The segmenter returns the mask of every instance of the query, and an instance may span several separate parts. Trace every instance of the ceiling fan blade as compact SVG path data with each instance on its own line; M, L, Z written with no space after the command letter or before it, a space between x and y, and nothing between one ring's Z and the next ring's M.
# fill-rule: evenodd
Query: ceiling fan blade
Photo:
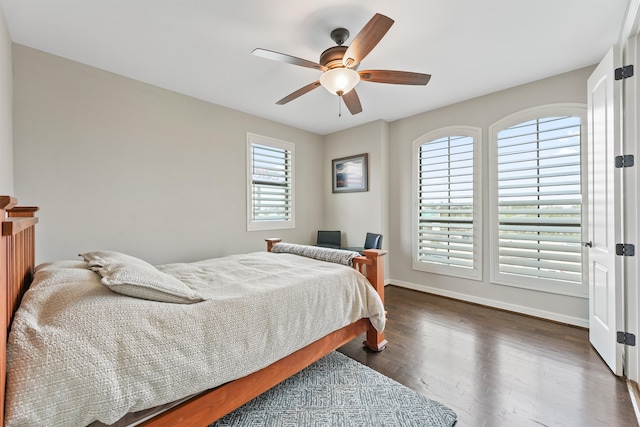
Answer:
M276 102L277 105L283 105L303 95L320 86L320 81L316 81L299 89L295 91L287 96Z
M352 90L341 96L352 115L358 114L358 113L362 112L362 108L360 100L355 89Z
M318 69L316 70L326 71L327 67L324 66L315 62L299 58L290 55L259 48L257 48L252 51L252 54L258 56L272 60L287 63L304 67L309 68Z
M392 19L386 16L376 13L371 19L355 37L345 53L343 57L343 65L349 68L353 68L359 64L371 51L380 41L394 23Z
M402 71L384 70L366 70L358 72L362 81L366 81L380 83L411 85L426 85L429 81L432 75L428 74Z

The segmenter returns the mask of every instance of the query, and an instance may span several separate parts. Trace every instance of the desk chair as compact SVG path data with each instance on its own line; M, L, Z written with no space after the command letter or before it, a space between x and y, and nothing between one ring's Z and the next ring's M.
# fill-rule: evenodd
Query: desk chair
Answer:
M381 249L382 241L382 237L384 237L380 234L371 233L367 232L363 249Z
M317 239L316 246L338 249L342 248L341 247L341 231L329 231L319 230L317 233Z
M342 249L344 249L362 253L363 250L368 249L381 249L382 241L382 234L371 233L367 232L364 245L363 247L347 247Z

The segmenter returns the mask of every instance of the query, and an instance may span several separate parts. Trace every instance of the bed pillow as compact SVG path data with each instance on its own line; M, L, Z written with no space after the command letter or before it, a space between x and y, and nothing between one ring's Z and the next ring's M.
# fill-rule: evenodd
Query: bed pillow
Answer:
M59 261L55 261L42 263L36 266L34 270L34 273L39 271L55 269L66 268L85 269L89 269L88 263L84 261L74 260L63 260Z
M104 266L110 264L118 264L141 265L149 267L152 267L152 265L143 260L127 254L113 251L93 251L79 254L89 265L89 267L95 271Z
M199 294L191 289L178 279L160 271L149 264L137 264L109 263L95 270L102 276L101 282L110 289L115 292L132 297L161 302L190 304L204 300Z

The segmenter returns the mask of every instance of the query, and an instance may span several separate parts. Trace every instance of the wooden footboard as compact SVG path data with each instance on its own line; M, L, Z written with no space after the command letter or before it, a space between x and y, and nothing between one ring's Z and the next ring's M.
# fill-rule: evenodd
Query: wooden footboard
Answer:
M0 384L2 400L0 406L0 424L3 424L4 416L4 403L6 376L6 346L8 330L15 312L24 293L30 285L35 264L35 224L39 221L34 215L38 208L34 207L16 207L18 199L8 196L0 196L0 219L2 223L0 243L0 304L2 308L0 334Z

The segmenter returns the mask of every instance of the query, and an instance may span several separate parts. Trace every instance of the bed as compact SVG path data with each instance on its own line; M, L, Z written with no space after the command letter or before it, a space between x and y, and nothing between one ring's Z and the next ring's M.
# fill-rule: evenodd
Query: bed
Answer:
M320 318L324 315L314 311L313 301L321 296L313 293L326 286L306 286L303 292L301 302L288 306L289 298L285 294L275 297L263 296L247 305L257 313L266 311L259 305L263 299L274 298L269 306L279 306L285 314L301 304L299 317L308 311L322 327L307 327L311 323L305 319L276 335L288 337L284 343L271 343L269 339L255 339L256 323L268 323L268 320L255 321L252 315L242 314L244 321L248 326L247 338L241 341L241 350L230 350L250 358L248 366L228 374L232 376L204 391L187 396L186 400L150 415L146 409L137 412L136 422L143 426L208 425L342 345L365 333L364 345L375 351L382 351L387 344L382 331L384 326L383 291L384 287L383 258L386 252L381 250L366 250L363 256L353 256L350 260L353 268L317 260L313 257L301 257L295 251L307 251L305 247L285 244L275 239L267 239L267 252L234 256L227 259L209 260L189 266L173 264L156 267L162 274L180 278L204 300L187 306L203 310L218 303L219 295L232 299L237 291L224 287L209 295L206 289L198 287L199 276L208 271L231 271L236 264L245 266L240 273L246 275L248 271L260 272L265 264L274 262L283 269L291 264L294 269L289 273L279 270L271 275L280 279L272 283L260 276L246 278L246 288L261 288L289 289L289 277L328 274L343 274L360 277L366 285L363 290L353 293L331 287L327 290L334 295L343 295L350 299L366 301L364 309L340 309L340 316L330 313L328 321ZM10 362L14 360L17 339L32 304L48 291L53 295L63 295L69 292L88 292L95 298L118 302L119 312L125 313L126 306L132 306L134 311L146 309L147 305L143 300L114 293L98 283L104 283L106 267L102 265L90 265L93 258L35 266L35 226L38 220L35 214L38 209L34 207L18 207L16 198L0 195L0 217L2 221L2 241L0 245L0 276L4 310L2 347L0 347L2 387L7 376L7 333L16 315L15 328L11 335L12 343L9 347ZM15 388L16 378L27 383L28 375L16 374L26 371L24 367L16 369L17 363L10 363L9 394L2 393L3 401L7 406L8 420L15 420L16 395ZM71 291L57 292L52 291L60 282L58 269L68 274L92 277L86 284ZM210 321L197 327L191 327L204 337L211 332L218 340L216 346L225 347L230 340L224 339L225 330L209 331L217 322ZM164 307L165 317L164 322L177 316L169 313L191 313L192 308L184 308L187 304L154 303ZM31 284L34 272L38 278L31 291L25 295ZM209 372L210 368L199 366L199 372ZM15 314L24 295L24 305ZM226 310L217 305L213 312ZM87 306L97 307L93 299ZM171 348L182 348L180 344L172 344ZM335 321L336 316L342 318L339 325ZM45 285L42 277L52 280ZM180 383L191 383L190 377ZM39 372L31 368L26 372ZM276 327L285 323L275 322ZM56 312L55 318L63 318ZM96 329L88 334L97 334ZM299 334L290 330L301 330ZM314 280L305 278L306 283ZM161 337L168 340L175 337ZM210 337L203 340L209 343ZM34 391L25 394L38 394ZM55 339L45 338L49 342ZM101 277L95 273L99 270ZM257 364L251 365L255 359Z

